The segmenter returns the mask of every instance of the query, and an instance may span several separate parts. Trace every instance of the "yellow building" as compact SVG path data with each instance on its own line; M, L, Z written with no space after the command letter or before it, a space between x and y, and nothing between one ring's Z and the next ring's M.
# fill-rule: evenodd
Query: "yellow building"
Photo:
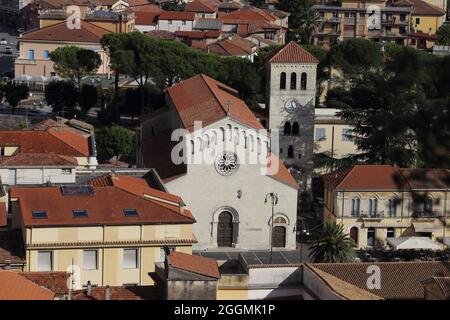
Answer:
M445 240L450 234L450 219L448 212L450 207L449 186L450 171L445 169L403 169L386 165L356 165L349 168L342 168L323 176L324 182L324 220L344 224L344 229L356 243L358 248L381 246L386 245L386 238L393 238L415 236L429 237L434 240Z
M432 4L425 1L419 0L401 0L393 3L394 6L399 7L408 7L412 8L411 19L412 32L415 32L429 34L436 34L436 32L443 23L444 23L446 14L444 9Z
M73 272L74 288L79 289L89 281L94 285L102 286L149 285L154 283L148 274L155 271L155 262L164 261L165 255L163 246L168 246L173 250L190 254L192 250L192 244L196 242L192 232L192 225L195 221L190 211L186 209L181 198L149 187L145 180L122 176L104 175L91 181L88 185L80 186L29 188L10 188L10 195L13 229L20 229L22 233L26 259L26 271L64 271Z

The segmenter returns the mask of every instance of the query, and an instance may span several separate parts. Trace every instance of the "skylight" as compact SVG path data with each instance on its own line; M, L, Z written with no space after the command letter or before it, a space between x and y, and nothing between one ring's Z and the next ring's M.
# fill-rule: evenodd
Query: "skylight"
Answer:
M46 211L32 211L32 218L35 219L43 219L47 218L47 214Z
M125 215L126 216L138 216L138 213L136 209L125 209L123 210Z
M75 218L79 218L88 217L88 214L86 210L73 210L73 217Z

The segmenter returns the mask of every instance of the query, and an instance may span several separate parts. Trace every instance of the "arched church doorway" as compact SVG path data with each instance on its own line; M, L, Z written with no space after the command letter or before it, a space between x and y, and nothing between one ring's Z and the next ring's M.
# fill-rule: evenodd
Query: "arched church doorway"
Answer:
M217 243L218 247L231 247L233 242L233 218L232 214L228 211L224 211L220 213L218 220Z
M358 244L358 228L356 227L352 227L350 230L350 238L354 241L357 246Z
M282 226L274 226L273 231L273 247L280 248L284 248L286 244L286 227Z

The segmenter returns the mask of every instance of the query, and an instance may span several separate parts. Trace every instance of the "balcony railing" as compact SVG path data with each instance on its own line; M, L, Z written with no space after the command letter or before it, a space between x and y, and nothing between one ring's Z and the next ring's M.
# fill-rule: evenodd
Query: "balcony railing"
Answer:
M348 18L344 18L344 24L354 24L355 22L355 18L353 17L346 17Z
M384 218L385 216L384 211L358 211L360 212L353 211L355 212L351 212L351 217L358 218Z
M421 211L417 210L413 212L412 215L413 218L435 218L439 216L439 212L437 211Z
M330 17L332 18L328 18L327 21L333 23L338 23L342 21L342 18L340 17Z

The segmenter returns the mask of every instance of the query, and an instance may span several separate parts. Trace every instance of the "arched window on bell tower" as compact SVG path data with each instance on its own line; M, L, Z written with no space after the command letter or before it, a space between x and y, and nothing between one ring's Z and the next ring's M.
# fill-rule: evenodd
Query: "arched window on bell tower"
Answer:
M294 156L294 149L292 145L289 145L288 150L288 151L287 157L289 158L293 158Z
M301 88L299 89L303 90L306 90L307 88L307 75L304 71L301 75Z
M290 122L286 122L284 125L284 135L291 135L291 126Z
M280 75L280 90L285 90L286 88L286 73L284 72L283 71Z
M290 88L291 90L295 90L297 86L297 74L294 72L292 72L290 78Z
M298 122L294 122L292 126L292 135L299 135L299 127Z

